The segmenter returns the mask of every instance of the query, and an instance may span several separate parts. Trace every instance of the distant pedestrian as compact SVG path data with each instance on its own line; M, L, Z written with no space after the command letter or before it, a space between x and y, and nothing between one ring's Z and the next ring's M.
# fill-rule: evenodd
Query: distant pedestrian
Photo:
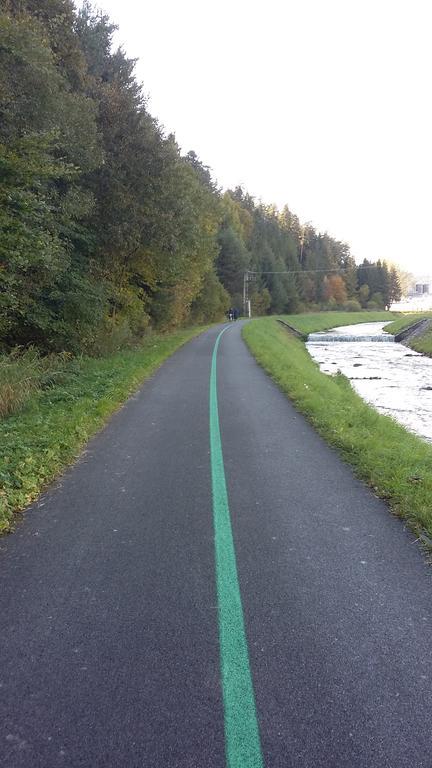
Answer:
M234 311L232 307L230 307L227 313L229 322L230 321L232 321L234 316Z
M235 306L233 309L233 317L235 321L239 318L239 311Z

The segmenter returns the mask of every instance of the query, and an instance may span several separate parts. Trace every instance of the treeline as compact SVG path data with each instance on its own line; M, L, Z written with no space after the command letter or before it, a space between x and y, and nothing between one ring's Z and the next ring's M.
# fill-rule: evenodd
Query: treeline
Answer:
M310 224L302 225L297 217L286 207L280 212L273 206L256 205L253 199L239 188L225 193L223 200L225 211L218 238L220 251L217 261L217 271L223 284L241 307L244 273L249 270L247 290L255 314L343 309L354 311L362 309L383 309L401 298L399 274L395 266L388 266L385 261L370 262L366 260L358 267L346 243L338 241L326 234L318 233Z
M400 300L402 295L400 275L397 269L394 265L389 266L385 261L381 262L379 259L375 264L364 259L363 263L357 268L358 291L358 295L361 306L374 309L378 309L382 307L389 307L392 303Z
M0 342L4 349L32 343L43 350L65 350L104 353L144 334L148 328L173 328L189 322L219 321L229 305L242 306L243 277L246 270L256 273L248 284L254 314L292 312L311 307L385 306L398 291L385 264L356 266L347 245L300 223L287 207L282 210L256 203L242 188L222 193L195 152L182 155L173 135L165 136L158 122L149 113L143 91L134 74L134 61L111 45L115 27L107 16L86 4L77 12L71 0L1 0L0 31Z

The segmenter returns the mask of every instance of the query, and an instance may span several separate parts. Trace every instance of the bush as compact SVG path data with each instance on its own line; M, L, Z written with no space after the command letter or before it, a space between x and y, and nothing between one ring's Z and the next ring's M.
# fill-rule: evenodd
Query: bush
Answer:
M369 303L373 302L376 307L379 308L384 308L385 304L383 296L381 292L375 292L371 296L367 306L369 306Z
M331 312L337 311L337 303L333 297L331 297L328 301L324 302L321 306L322 311L333 311Z
M298 314L304 314L308 309L308 305L302 302L299 302L296 307L295 313Z
M103 357L111 355L118 351L122 348L130 346L133 338L129 322L126 318L122 318L114 322L111 318L107 318L102 326L97 333L86 351L93 357Z
M361 306L359 302L355 299L350 299L345 303L343 308L345 311L352 312L356 312L361 311Z

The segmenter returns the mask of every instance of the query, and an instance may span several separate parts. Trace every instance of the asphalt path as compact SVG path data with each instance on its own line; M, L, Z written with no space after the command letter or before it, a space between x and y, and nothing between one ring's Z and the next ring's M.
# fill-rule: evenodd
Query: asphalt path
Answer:
M254 361L241 339L239 322L234 324L220 337L217 361L217 390L221 446L234 547L227 593L216 582L214 457L210 451L209 391L212 356L221 327L211 330L179 349L88 445L80 460L26 513L13 534L0 540L0 765L4 768L254 768L265 764L266 768L432 768L432 573L413 538L301 417ZM241 732L252 705L255 709L260 754L243 760L227 749L227 723ZM241 622L249 658L238 662L250 676L247 703L244 683L228 692L227 665L221 670L220 648L237 649ZM231 587L242 615L226 627L228 642L220 629Z

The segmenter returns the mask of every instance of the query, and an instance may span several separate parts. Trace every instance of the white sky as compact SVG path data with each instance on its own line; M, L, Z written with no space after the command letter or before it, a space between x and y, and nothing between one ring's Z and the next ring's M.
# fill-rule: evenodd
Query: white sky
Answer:
M432 201L432 114L431 91L432 57L432 3L428 0L272 0L261 2L250 0L95 0L120 27L116 42L121 42L129 56L139 58L137 73L149 98L149 107L168 132L174 132L183 151L194 149L224 188L243 184L250 193L267 203L287 204L302 219L350 244L356 260L386 258L411 271L432 273L432 255L429 235Z

